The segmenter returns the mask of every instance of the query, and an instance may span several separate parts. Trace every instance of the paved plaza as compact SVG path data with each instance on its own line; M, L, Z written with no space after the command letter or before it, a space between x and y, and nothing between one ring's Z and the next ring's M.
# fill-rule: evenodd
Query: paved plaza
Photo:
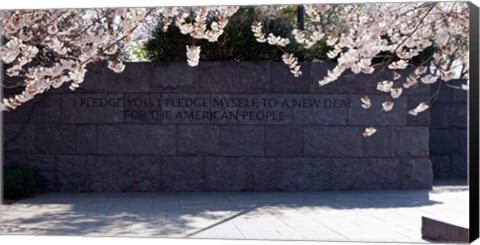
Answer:
M468 185L446 183L442 185L435 185L432 190L356 191L328 192L282 192L190 193L186 192L172 193L48 193L22 200L12 205L1 205L1 234L13 234L77 236L115 236L138 237L189 238L244 239L336 241L418 242L423 243L431 242L421 238L421 216L436 217L452 220L460 224L468 224Z

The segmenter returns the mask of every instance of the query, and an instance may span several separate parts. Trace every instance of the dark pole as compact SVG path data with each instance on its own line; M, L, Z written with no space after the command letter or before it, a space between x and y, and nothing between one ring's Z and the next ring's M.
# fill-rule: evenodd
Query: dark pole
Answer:
M298 5L297 10L297 28L301 30L304 30L304 6L302 5Z

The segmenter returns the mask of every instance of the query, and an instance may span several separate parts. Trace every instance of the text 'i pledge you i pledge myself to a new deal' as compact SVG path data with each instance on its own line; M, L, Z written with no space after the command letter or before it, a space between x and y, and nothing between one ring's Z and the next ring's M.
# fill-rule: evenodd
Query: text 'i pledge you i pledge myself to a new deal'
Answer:
M265 122L272 121L285 121L289 108L306 108L323 110L328 109L335 109L348 108L352 107L351 101L347 99L323 98L320 96L313 98L307 98L300 96L288 96L284 98L280 96L275 97L246 95L218 95L214 96L202 95L136 95L122 96L107 98L93 95L91 96L82 96L73 98L73 107L94 108L109 108L124 108L123 118L131 120L186 120L190 121L194 120L261 121Z

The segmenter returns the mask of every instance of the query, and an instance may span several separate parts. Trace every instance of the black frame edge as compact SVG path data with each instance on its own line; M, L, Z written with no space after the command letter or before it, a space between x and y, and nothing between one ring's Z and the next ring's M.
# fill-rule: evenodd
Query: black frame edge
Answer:
M469 56L470 56L469 63L469 81L468 110L469 115L468 122L469 137L468 148L468 154L469 164L468 175L470 202L470 206L469 210L470 214L469 221L469 239L470 243L479 238L479 166L479 8L471 2L469 2Z

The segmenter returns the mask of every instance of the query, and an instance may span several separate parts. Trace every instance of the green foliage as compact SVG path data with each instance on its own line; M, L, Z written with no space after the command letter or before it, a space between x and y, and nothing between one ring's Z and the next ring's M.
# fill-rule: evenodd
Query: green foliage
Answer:
M160 26L155 30L151 39L145 44L146 57L153 61L185 61L186 57L186 45L194 43L201 46L201 61L258 61L265 60L280 61L283 51L276 47L265 43L260 43L256 41L251 30L251 24L255 21L262 21L266 33L272 33L278 36L289 37L293 40L291 32L295 27L296 19L296 15L292 14L294 8L281 12L274 16L267 14L268 10L263 9L256 7L241 7L231 18L223 33L216 42L211 43L206 40L194 40L193 42L191 37L181 34L178 28L171 26L167 32L163 32ZM301 48L298 44L294 43L289 44L284 50L293 53L310 61L319 58L326 59L326 53L328 50L324 41L318 43L310 49L306 50Z
M26 197L38 192L40 187L44 184L44 179L39 176L36 168L32 166L24 165L14 165L5 167L3 172L4 176L3 181L4 199L18 199Z

